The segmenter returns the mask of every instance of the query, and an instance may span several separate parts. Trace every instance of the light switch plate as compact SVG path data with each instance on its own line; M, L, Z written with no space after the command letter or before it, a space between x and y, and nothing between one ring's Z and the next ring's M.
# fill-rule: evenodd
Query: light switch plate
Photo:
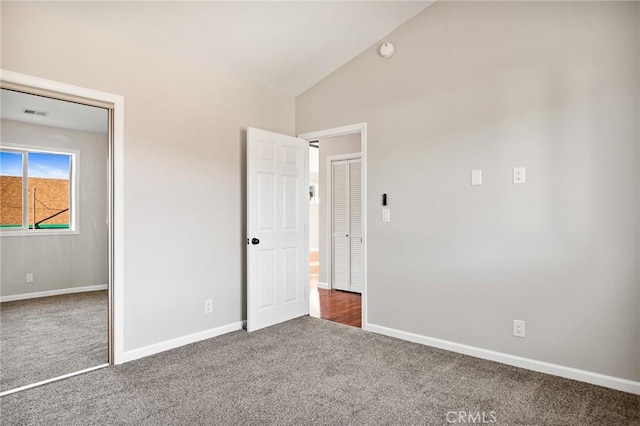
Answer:
M514 184L518 184L525 183L525 167L515 167L513 170L513 182Z
M383 208L382 211L382 222L390 222L390 209L386 208Z
M471 170L471 185L473 186L478 185L482 185L482 170Z

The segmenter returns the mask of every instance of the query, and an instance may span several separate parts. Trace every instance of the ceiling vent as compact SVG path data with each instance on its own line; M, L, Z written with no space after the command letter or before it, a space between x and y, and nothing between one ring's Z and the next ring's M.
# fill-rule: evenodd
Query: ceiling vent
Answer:
M25 114L30 115L40 116L43 117L47 116L48 112L25 108L22 112Z

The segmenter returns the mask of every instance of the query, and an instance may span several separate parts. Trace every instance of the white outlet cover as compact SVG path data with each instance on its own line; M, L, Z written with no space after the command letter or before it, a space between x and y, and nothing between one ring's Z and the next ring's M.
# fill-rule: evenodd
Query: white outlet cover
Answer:
M386 208L383 208L382 211L382 216L381 218L382 222L390 222L390 209Z
M523 320L513 320L513 334L515 337L519 337L524 338L525 336L525 321Z
M516 184L521 184L525 183L525 167L514 167L513 170L513 183Z

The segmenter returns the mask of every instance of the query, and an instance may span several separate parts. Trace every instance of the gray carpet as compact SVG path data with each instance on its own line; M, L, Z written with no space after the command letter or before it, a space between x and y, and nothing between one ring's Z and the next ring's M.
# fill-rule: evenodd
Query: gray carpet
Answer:
M0 303L0 390L4 391L84 369L108 362L108 297L106 291L89 292Z
M524 370L378 335L315 318L304 317L249 334L242 330L118 366L100 370L1 398L2 423L6 425L276 425L418 425L423 424L446 425L449 411L485 412L488 422L492 410L498 425L640 425L640 397L591 385Z

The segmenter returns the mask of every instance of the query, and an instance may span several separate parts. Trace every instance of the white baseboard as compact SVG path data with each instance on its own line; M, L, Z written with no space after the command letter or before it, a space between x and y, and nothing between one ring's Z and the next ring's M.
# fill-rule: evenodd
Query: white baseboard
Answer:
M331 288L328 283L320 282L318 282L318 288L330 290Z
M368 331L408 341L488 360L539 372L571 379L622 391L640 395L640 382L606 375L559 365L475 347L444 340L367 323L365 329Z
M155 354L172 349L225 334L235 331L243 329L245 321L242 321L230 324L199 332L162 342L136 349L123 352L120 358L116 360L116 364L120 364Z
M94 291L107 290L108 287L107 284L79 287L47 291L27 293L23 294L4 296L0 297L0 302L5 302L38 298L60 295Z

